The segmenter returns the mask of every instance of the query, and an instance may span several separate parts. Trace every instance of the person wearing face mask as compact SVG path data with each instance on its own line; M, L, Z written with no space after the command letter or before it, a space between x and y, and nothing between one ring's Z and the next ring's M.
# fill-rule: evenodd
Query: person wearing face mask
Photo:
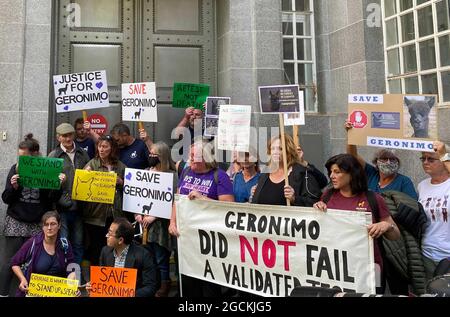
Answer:
M250 198L251 196L251 188L257 185L260 175L257 158L254 157L248 152L238 154L237 163L241 170L235 174L233 178L233 191L235 198L235 202L251 202Z
M154 217L155 216L135 214L135 220L140 223L143 227L148 229L147 243L145 246L155 257L157 266L161 276L161 287L156 292L155 297L167 297L170 290L171 284L169 266L170 255L173 247L171 239L168 229L169 227L169 219ZM174 164L170 156L170 150L167 144L163 142L159 142L152 144L150 151L149 162L150 166L149 170L159 172L172 173L174 176L172 189L174 193L177 187L178 179Z
M417 200L418 196L413 184L410 178L398 172L400 165L400 160L393 152L387 149L382 149L377 152L376 153L372 161L373 165L367 163L357 152L357 146L347 144L347 153L353 155L360 162L364 169L368 180L368 188L373 191L379 193L386 191L397 191L402 192ZM348 121L346 121L345 126L346 131L352 128L352 124Z

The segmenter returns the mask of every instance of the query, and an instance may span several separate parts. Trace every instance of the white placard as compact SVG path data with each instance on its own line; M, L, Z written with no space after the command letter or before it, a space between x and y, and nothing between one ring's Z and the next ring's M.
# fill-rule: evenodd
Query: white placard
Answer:
M218 128L218 149L225 150L245 152L249 152L250 134L251 110L251 106L243 105L221 105L220 110Z
M59 75L53 76L56 109L57 113L62 113L66 112L99 108L109 107L109 100L108 87L106 75L106 71L102 70L103 71L98 71Z
M177 227L179 232L178 245L180 273L225 286L264 296L289 296L295 285L310 286L326 284L330 287L337 287L346 292L369 293L374 294L376 285L373 240L368 235L367 225L372 221L370 212L328 210L325 214L312 208L230 203L214 201L190 200L185 196L176 195Z
M146 82L144 83L128 83L122 84L122 113L123 121L157 122L157 111L156 88L155 82Z
M296 113L285 113L284 116L284 125L286 126L290 126L299 125L297 126L305 125L305 114L304 95L304 91L300 91L299 94L299 100L300 112Z
M155 216L155 217L171 219L172 204L174 188L173 187L173 174L171 173L156 172L152 171L126 168L123 193L123 210L138 214Z

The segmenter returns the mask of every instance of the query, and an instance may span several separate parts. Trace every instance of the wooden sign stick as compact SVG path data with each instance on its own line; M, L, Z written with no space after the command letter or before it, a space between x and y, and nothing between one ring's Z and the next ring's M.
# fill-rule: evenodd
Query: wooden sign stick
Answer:
M148 228L146 227L147 228L143 228L142 244L142 245L146 245L147 244L148 234Z
M82 113L83 121L83 125L84 123L84 122L88 121L87 111L84 111L83 109Z
M286 147L285 132L283 114L280 113L279 116L280 126L280 130L282 146L283 164L284 173L285 179L285 185L289 187L288 172L287 162ZM287 206L290 206L291 204L289 199L286 199Z

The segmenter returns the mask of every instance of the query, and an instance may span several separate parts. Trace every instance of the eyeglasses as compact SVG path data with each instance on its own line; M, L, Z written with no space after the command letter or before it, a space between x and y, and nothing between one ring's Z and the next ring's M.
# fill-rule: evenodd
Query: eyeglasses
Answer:
M439 160L440 159L429 157L421 157L419 158L423 164L424 162L428 161L430 163L434 163L434 162Z
M105 236L108 238L108 237L112 237L116 238L116 234L110 231L109 230Z
M381 162L386 162L390 161L388 162L393 162L397 161L396 159L392 158L378 158L377 160Z

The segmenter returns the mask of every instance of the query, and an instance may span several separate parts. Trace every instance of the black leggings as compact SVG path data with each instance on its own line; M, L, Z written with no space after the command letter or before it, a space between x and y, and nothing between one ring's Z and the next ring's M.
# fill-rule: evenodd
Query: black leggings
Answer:
M0 269L0 296L8 296L11 287L11 283L13 280L14 274L11 268L10 263L11 259L17 252L21 247L30 237L5 237L5 246L2 252L2 259Z

